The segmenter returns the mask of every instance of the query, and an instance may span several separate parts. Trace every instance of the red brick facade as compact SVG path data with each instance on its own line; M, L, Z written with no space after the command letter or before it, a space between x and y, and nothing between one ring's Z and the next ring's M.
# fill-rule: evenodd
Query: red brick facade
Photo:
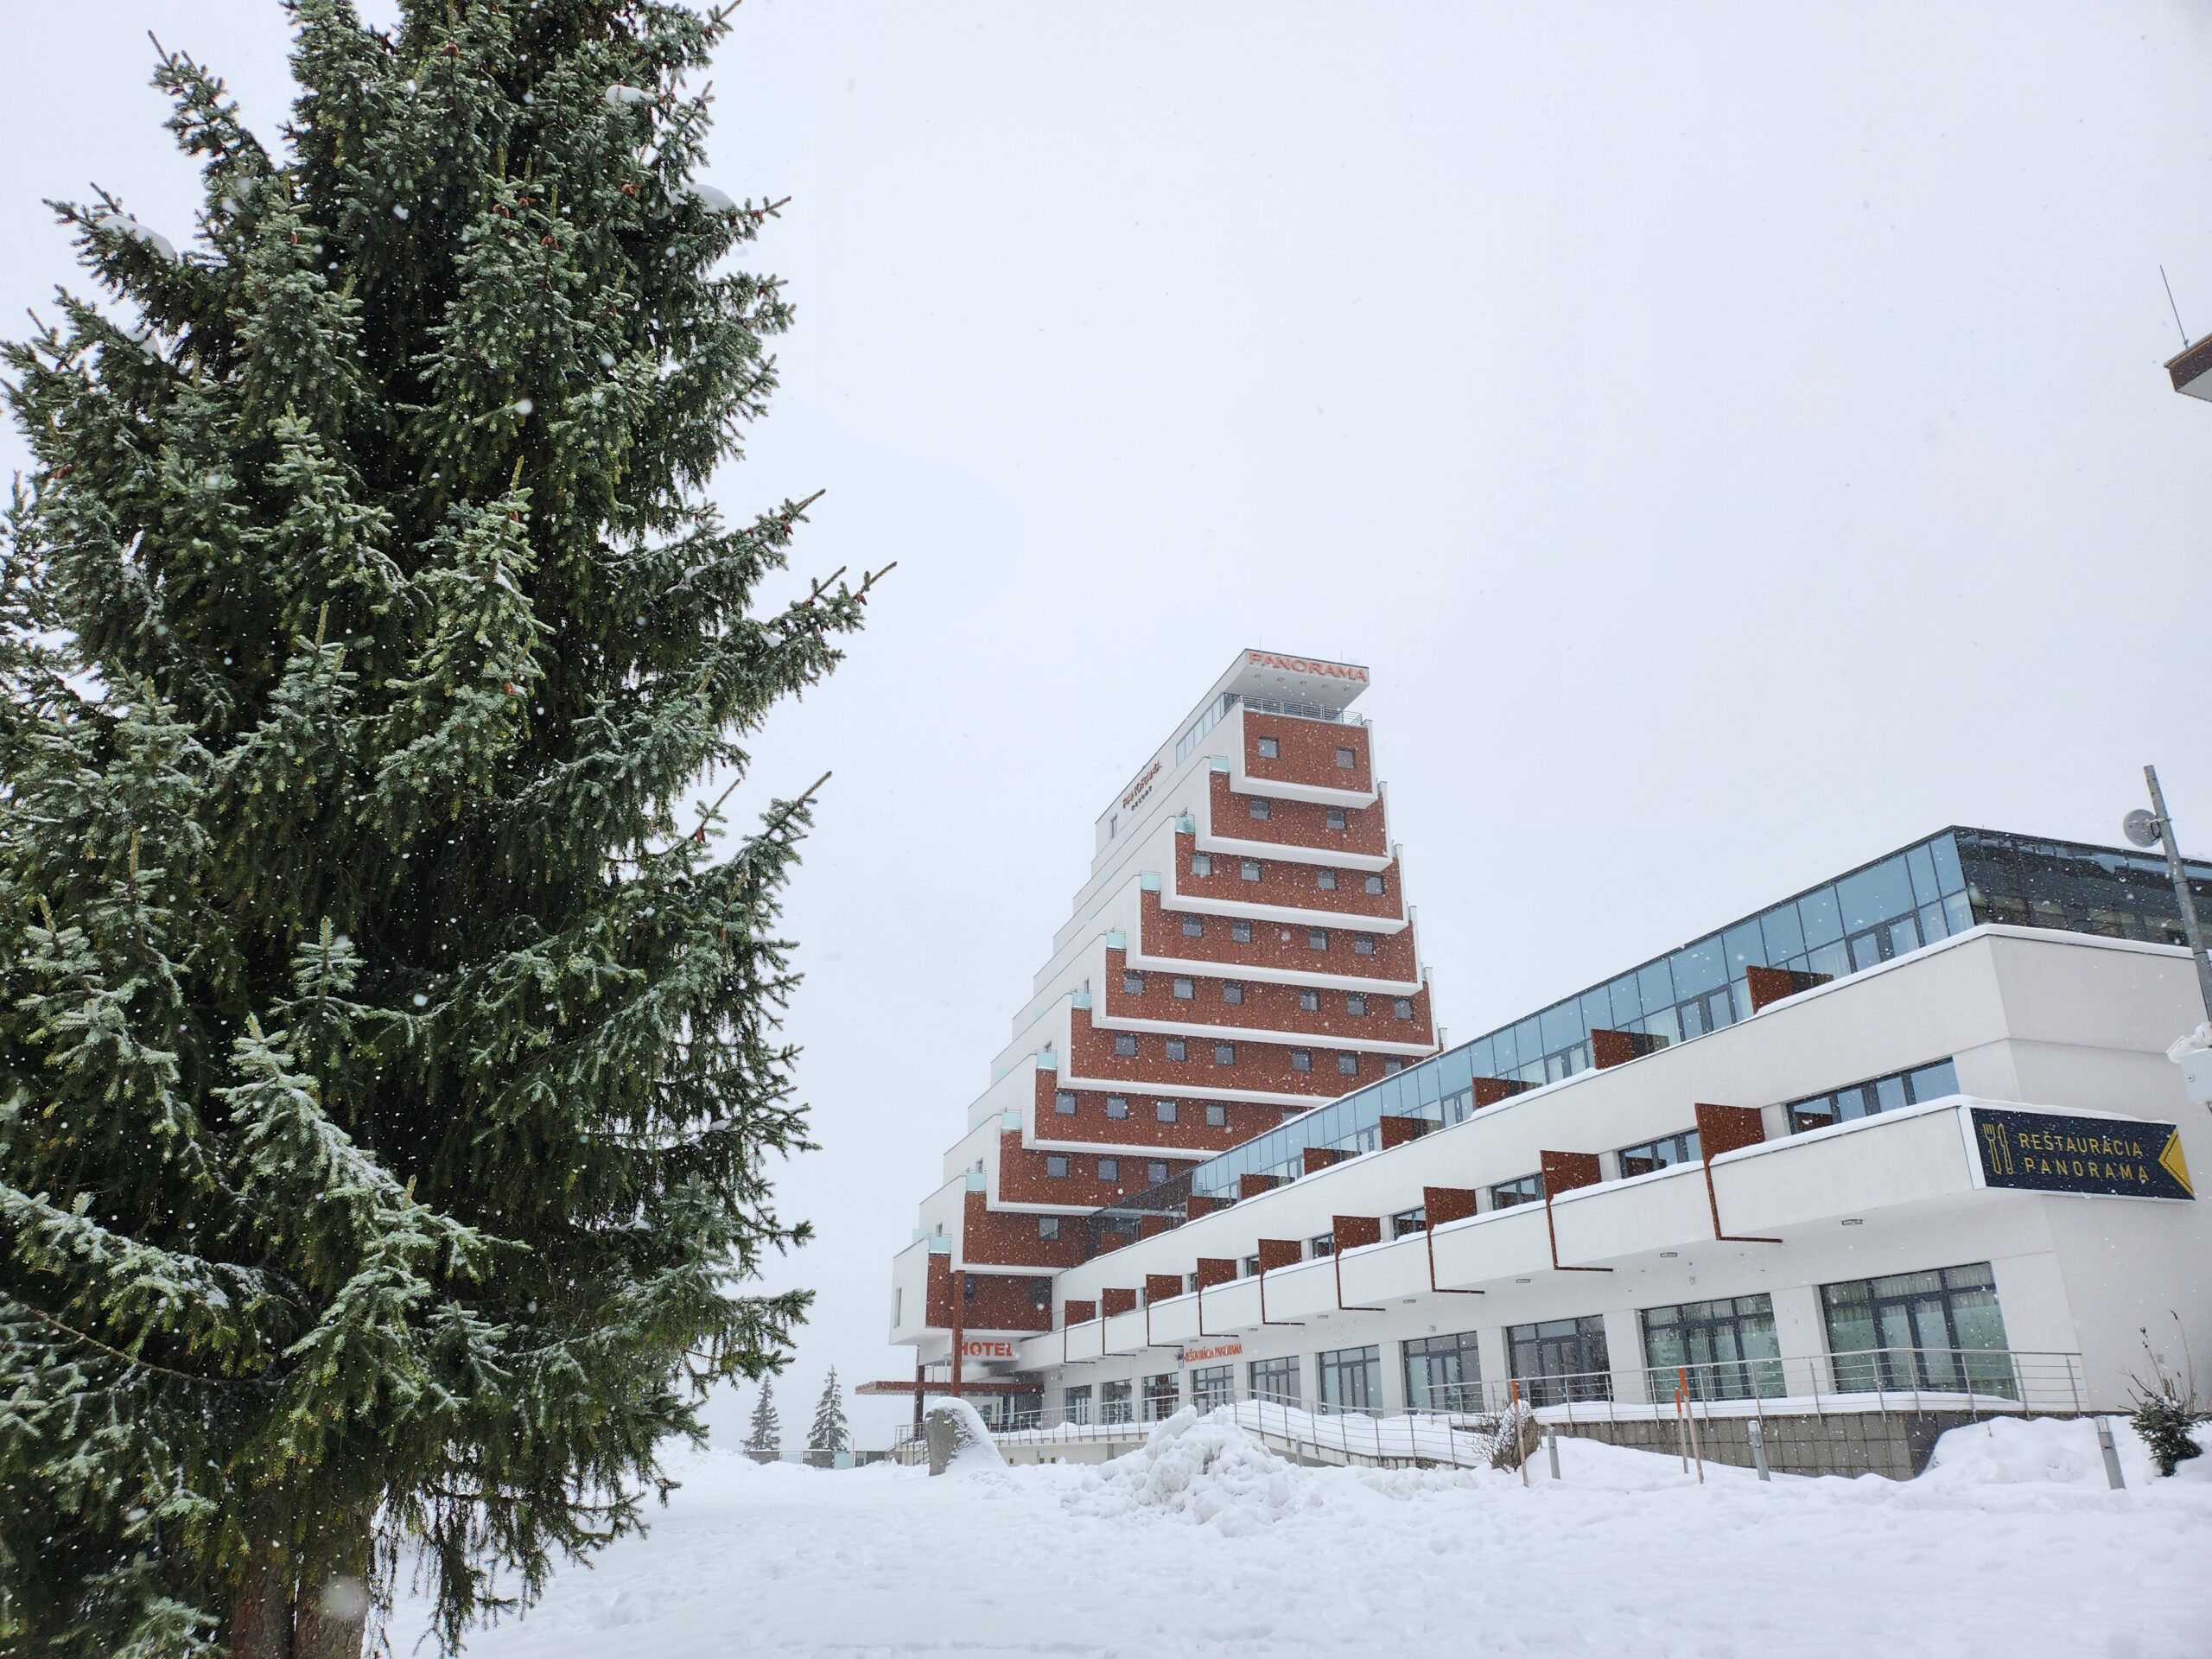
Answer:
M1252 779L1373 793L1368 728L1362 725L1332 723L1246 710L1244 716L1244 771ZM1279 753L1272 758L1262 753L1262 741L1272 742ZM1352 765L1348 768L1340 763L1340 752L1350 750Z
M1124 1082L1157 1095L1175 1096L1177 1089L1225 1089L1329 1099L1387 1075L1383 1056L1350 1048L1218 1039L1199 1031L1182 1039L1158 1032L1118 1033L1094 1028L1089 1010L1075 1009L1071 1020L1071 1053L1065 1074L1088 1080ZM1118 1053L1116 1045L1124 1039L1135 1049L1135 1054ZM1183 1044L1183 1060L1170 1058L1176 1042ZM1224 1044L1234 1060L1224 1061L1218 1052Z
M1406 996L1389 991L1356 992L1262 981L1241 981L1230 975L1178 974L1154 969L1145 975L1141 994L1124 989L1126 953L1110 949L1106 953L1107 970L1103 1013L1109 1020L1147 1020L1204 1027L1259 1029L1281 1033L1284 1040L1306 1046L1350 1043L1432 1044L1427 988ZM1176 995L1178 976L1190 979L1192 995L1186 999ZM1243 1001L1230 1004L1224 996L1225 985L1239 988ZM1398 1018L1396 1003L1408 1003L1410 1018ZM1353 1014L1354 997L1364 1000L1365 1014ZM1307 996L1319 1005L1309 1011L1301 1003Z
M1389 856L1388 835L1382 804L1333 809L1320 804L1236 793L1228 772L1214 772L1209 777L1209 833L1217 839L1260 842L1377 858ZM1342 810L1346 828L1338 831L1328 827L1331 810ZM1254 817L1253 801L1265 800L1268 817Z
M1110 1090L1090 1088L1060 1090L1057 1073L1038 1072L1033 1140L1167 1152L1185 1157L1215 1155L1280 1124L1283 1109L1276 1103L1185 1099L1164 1090L1122 1093L1128 1107L1126 1117L1109 1116ZM1161 1122L1156 1108L1161 1098L1173 1100L1177 1110L1174 1122ZM1063 1114L1057 1109L1062 1091L1073 1096L1074 1112ZM1209 1108L1220 1106L1227 1121L1218 1127L1211 1123Z
M1195 836L1179 833L1172 887L1179 900L1198 900L1203 903L1260 905L1344 915L1348 926L1358 917L1395 922L1402 917L1395 863L1378 871L1317 865L1291 859L1199 853ZM1211 862L1211 873L1200 874L1194 861L1202 858ZM1367 891L1370 880L1380 880L1382 893ZM1256 868L1257 879L1246 878L1247 862ZM1323 885L1325 877L1335 880L1333 890Z
M1201 916L1204 931L1195 937L1184 932L1181 914L1163 910L1159 893L1142 893L1140 947L1146 957L1226 967L1265 968L1277 972L1371 979L1405 984L1420 979L1412 927L1394 934L1371 933L1372 955L1357 949L1357 936L1366 931L1351 923L1319 928L1326 943L1317 950L1309 936L1314 930L1302 924L1282 924L1253 918L1249 923L1249 940L1237 939L1232 918L1216 914Z

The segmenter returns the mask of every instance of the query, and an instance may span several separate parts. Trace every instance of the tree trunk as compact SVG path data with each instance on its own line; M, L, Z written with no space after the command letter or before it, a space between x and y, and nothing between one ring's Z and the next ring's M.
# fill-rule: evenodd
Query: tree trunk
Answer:
M249 1565L232 1602L230 1617L229 1645L232 1659L292 1659L292 1613L289 1565L283 1551L273 1547L259 1554Z
M289 1659L360 1659L370 1601L368 1584L373 1535L373 1509L365 1508L340 1521L333 1533L331 1554L325 1563L302 1580Z

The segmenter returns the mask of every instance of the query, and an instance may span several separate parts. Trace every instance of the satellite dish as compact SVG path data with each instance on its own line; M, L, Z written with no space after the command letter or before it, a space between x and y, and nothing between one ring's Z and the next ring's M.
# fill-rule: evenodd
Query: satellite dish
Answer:
M2139 808L2126 813L2122 823L2123 832L2128 841L2136 847L2147 849L2158 845L2161 838L2162 827L2156 815L2145 809Z

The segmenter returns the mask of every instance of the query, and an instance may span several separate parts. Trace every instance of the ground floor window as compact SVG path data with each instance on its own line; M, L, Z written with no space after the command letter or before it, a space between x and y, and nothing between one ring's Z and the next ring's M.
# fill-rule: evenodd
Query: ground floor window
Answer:
M1402 1344L1407 1408L1410 1410L1436 1412L1474 1411L1482 1408L1480 1366L1476 1333L1470 1332L1411 1339Z
M1234 1402L1234 1366L1224 1364L1193 1369L1190 1374L1193 1407L1202 1413Z
M1133 1383L1128 1379L1104 1382L1100 1384L1100 1422L1106 1424L1128 1423L1133 1420Z
M1146 1421L1157 1421L1172 1415L1179 1407L1179 1382L1176 1373L1169 1372L1148 1376L1144 1379L1142 1395L1143 1417Z
M1370 1411L1381 1404L1379 1346L1367 1346L1320 1353L1317 1357L1319 1397L1324 1409L1336 1411Z
M1823 1286L1821 1293L1837 1390L1847 1392L1920 1389L2018 1396L1992 1269L1984 1262Z
M1780 1396L1785 1390L1770 1294L1759 1294L1646 1309L1641 1316L1651 1399L1662 1402L1670 1399L1678 1385L1686 1385L1692 1399L1709 1400Z
M1251 1362L1249 1368L1250 1391L1254 1398L1295 1408L1300 1403L1299 1363L1298 1357L1289 1356L1278 1358Z
M1611 1398L1610 1363L1602 1316L1587 1316L1509 1327L1508 1342L1512 1375L1519 1382L1522 1401L1536 1407L1579 1401Z
M1086 1425L1092 1421L1092 1389L1088 1385L1065 1388L1063 1391L1063 1419L1070 1424Z

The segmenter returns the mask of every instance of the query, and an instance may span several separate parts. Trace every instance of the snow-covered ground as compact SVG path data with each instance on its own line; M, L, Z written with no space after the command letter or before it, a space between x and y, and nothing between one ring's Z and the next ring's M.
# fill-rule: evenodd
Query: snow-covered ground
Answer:
M957 1468L944 1478L889 1466L832 1472L686 1452L677 1465L684 1485L647 1535L560 1573L536 1610L471 1642L481 1659L689 1659L702 1656L1313 1655L1961 1656L2200 1656L2212 1652L2212 1457L2159 1480L2126 1424L2117 1424L2127 1491L2110 1492L2088 1422L2000 1421L1945 1436L1930 1471L1916 1481L1776 1478L1709 1465L1702 1489L1671 1459L1562 1439L1560 1481L1536 1458L1527 1490L1510 1473L1296 1469L1228 1424L1211 1420L1184 1427L1173 1440L1102 1467ZM410 1653L421 1629L419 1612L404 1602L391 1633L396 1653Z

